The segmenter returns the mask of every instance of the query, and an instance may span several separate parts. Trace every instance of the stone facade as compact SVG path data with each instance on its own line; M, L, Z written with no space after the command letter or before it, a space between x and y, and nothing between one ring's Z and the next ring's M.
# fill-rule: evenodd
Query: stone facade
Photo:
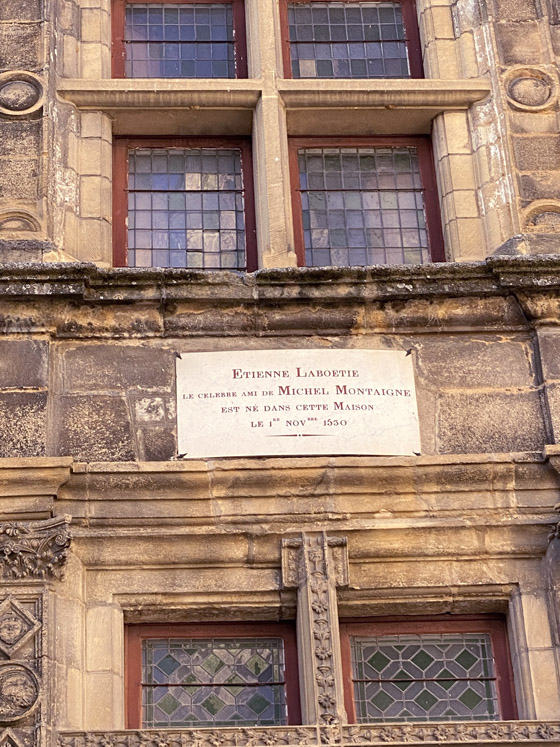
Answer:
M278 5L267 0L246 0L249 78L223 81L111 79L111 4L109 0L1 0L0 10L0 437L0 747L240 747L406 743L560 743L560 533L557 510L560 488L560 173L559 96L560 14L556 0L417 0L425 78L402 80L301 80L283 78ZM175 357L193 352L298 349L407 350L413 358L423 451L417 457L342 456L183 460L177 452ZM296 268L287 158L288 136L432 135L447 262L420 267ZM259 272L112 269L111 230L112 144L116 136L252 135ZM127 625L160 623L296 621L302 722L291 726L154 730L128 728L125 644ZM453 618L500 614L506 621L519 721L348 724L339 620Z

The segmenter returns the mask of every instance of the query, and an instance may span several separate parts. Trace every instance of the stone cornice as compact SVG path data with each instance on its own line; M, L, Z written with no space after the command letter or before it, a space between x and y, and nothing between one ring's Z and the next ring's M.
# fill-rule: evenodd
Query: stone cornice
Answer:
M25 333L40 332L63 338L98 337L251 337L364 334L388 330L397 331L441 329L526 330L535 324L559 325L560 321L560 255L522 257L494 257L480 263L446 263L421 266L380 266L365 268L300 268L264 269L252 274L228 271L209 272L188 270L115 268L106 270L91 264L0 264L0 330Z
M560 254L555 255L524 257L491 257L483 262L338 268L287 268L263 269L253 273L226 271L207 272L194 270L153 268L100 268L90 263L16 263L0 264L0 298L80 297L87 301L188 300L211 297L213 301L308 301L310 297L327 300L336 293L346 291L340 301L405 299L423 297L450 297L504 295L516 290L560 291Z
M71 457L60 457L54 458L40 457L38 458L6 458L0 459L0 515L3 519L30 518L46 518L52 515L54 507L54 499L59 489L70 477L71 466L73 461Z

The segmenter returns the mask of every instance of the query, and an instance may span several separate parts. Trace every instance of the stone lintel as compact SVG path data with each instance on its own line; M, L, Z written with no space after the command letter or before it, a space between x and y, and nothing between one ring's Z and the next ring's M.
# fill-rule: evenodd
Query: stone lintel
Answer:
M14 520L20 518L33 519L49 517L53 515L54 507L54 500L60 488L70 477L72 461L71 457L41 457L37 458L6 458L0 459L0 517L4 520Z

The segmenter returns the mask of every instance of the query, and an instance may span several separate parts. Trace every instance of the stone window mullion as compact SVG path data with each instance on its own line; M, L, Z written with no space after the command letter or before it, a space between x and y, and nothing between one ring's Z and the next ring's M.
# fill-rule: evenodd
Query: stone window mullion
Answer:
M343 701L343 682L338 618L337 588L347 585L347 554L345 538L329 537L323 532L302 534L300 538L285 540L283 544L283 588L297 588L297 631L300 677L300 689L302 708L302 722L330 725L347 722Z

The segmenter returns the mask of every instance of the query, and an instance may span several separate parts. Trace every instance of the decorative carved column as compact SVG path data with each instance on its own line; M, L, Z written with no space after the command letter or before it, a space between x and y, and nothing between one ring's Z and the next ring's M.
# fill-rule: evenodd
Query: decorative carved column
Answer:
M54 638L47 624L50 581L61 576L68 552L71 537L68 529L69 517L56 517L41 521L0 523L0 686L0 747L46 747L51 741L52 715L52 674Z
M348 585L348 566L346 538L328 537L325 532L302 534L301 538L283 540L283 587L298 589L297 631L300 675L302 690L302 723L317 723L321 725L335 725L347 721L343 705L343 686L338 619L337 588Z

